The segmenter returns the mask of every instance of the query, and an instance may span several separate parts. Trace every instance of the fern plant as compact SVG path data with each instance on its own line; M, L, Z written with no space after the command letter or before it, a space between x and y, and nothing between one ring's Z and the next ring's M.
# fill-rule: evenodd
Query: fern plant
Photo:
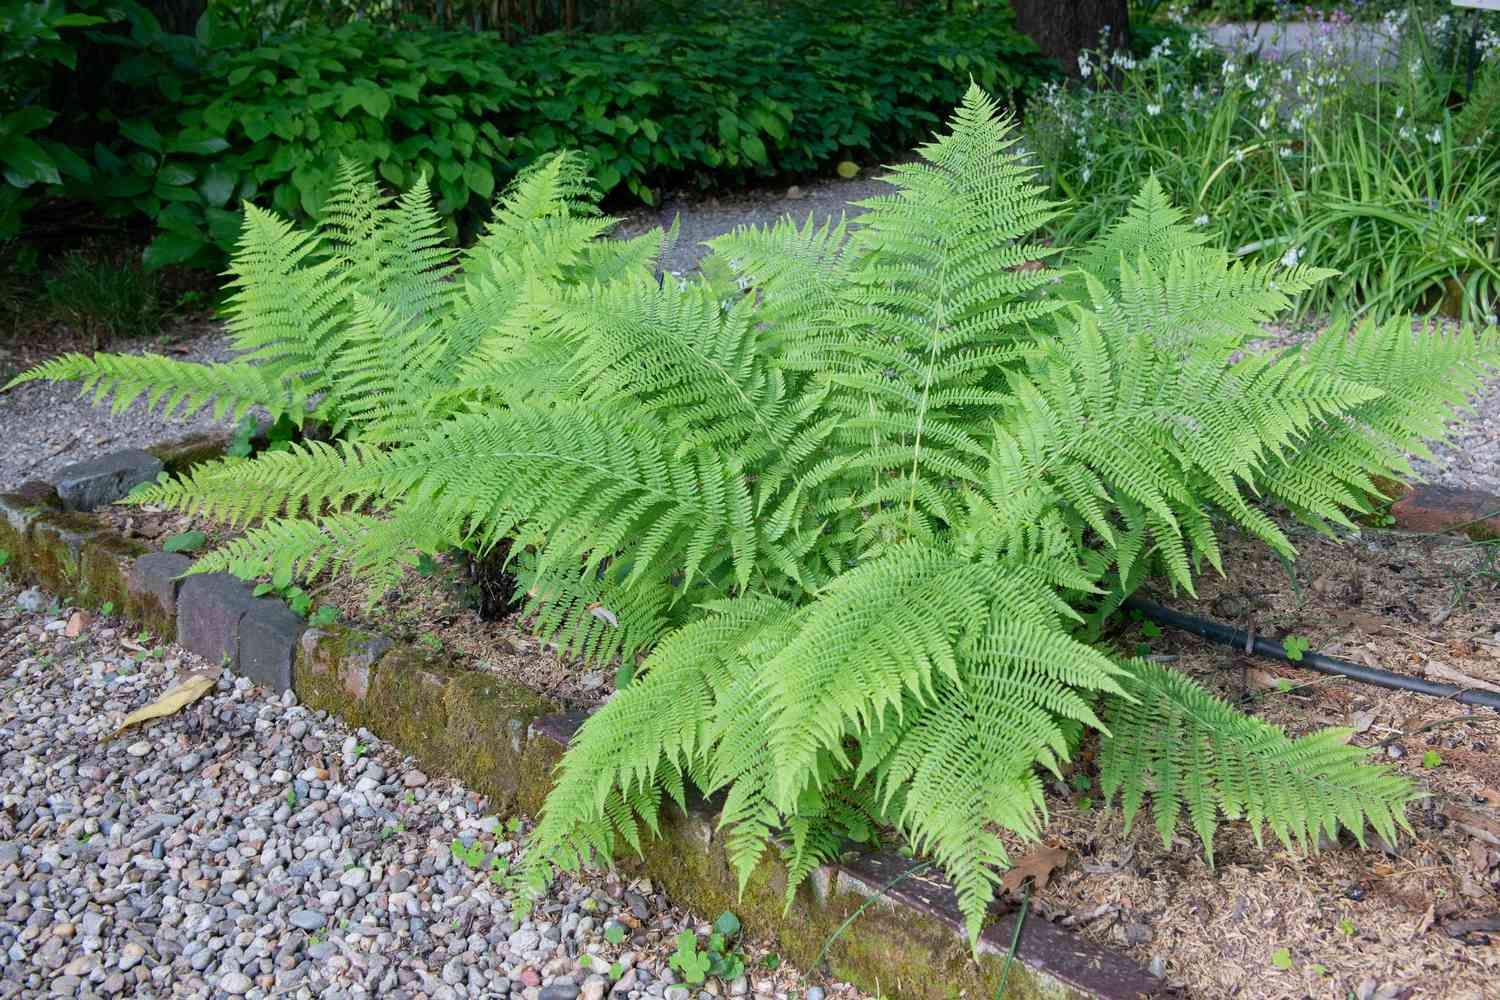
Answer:
M509 543L537 630L587 661L620 664L620 690L576 734L532 839L529 878L640 842L668 800L684 803L689 784L724 801L720 822L742 881L771 849L781 851L796 883L839 850L844 829L884 823L940 864L953 881L974 941L1008 858L1003 833L1036 839L1046 824L1041 773L1060 773L1085 729L1098 735L1103 784L1132 820L1148 796L1158 829L1168 838L1184 812L1210 853L1215 823L1241 817L1292 846L1344 829L1393 837L1413 788L1332 730L1296 738L1238 713L1184 676L1111 653L1100 626L1153 573L1191 593L1197 572L1220 564L1218 533L1229 524L1290 556L1292 545L1267 510L1274 503L1329 531L1366 507L1374 476L1400 477L1498 354L1495 333L1414 331L1406 318L1331 329L1306 349L1244 354L1263 326L1328 272L1237 262L1196 234L1150 182L1116 226L1048 272L1024 266L1054 253L1028 239L1056 211L1011 147L1012 124L975 88L944 133L890 175L895 193L869 200L859 227L784 223L719 237L704 279L660 284L640 264L649 250L591 240L603 226L585 217L528 244L505 225L466 257L465 282L442 283L428 244L413 239L398 275L351 209L352 246L336 268L313 262L289 230L252 219L242 254L287 287L237 304L239 325L318 344L332 304L293 313L298 288L337 273L367 365L322 366L315 382L286 377L287 393L338 395L327 406L360 434L218 465L143 489L137 498L253 524L252 531L194 566L292 578L339 569L388 583L416 553L459 543L480 551ZM466 283L501 270L491 299Z
M228 325L234 362L205 364L175 360L160 355L64 354L16 377L5 388L35 380L78 382L100 399L111 394L116 412L144 397L149 407L186 414L205 407L240 418L254 406L301 427L306 419L320 420L338 437L381 445L398 442L425 425L423 406L440 405L468 374L463 363L481 337L513 320L526 283L549 280L564 284L605 279L616 270L650 263L660 250L660 235L606 244L595 239L614 224L595 207L598 197L576 153L563 153L544 159L520 177L498 200L494 217L474 248L462 256L447 245L424 178L396 201L382 194L368 170L348 160L340 162L337 181L317 227L302 232L273 213L247 203L241 238L229 271Z

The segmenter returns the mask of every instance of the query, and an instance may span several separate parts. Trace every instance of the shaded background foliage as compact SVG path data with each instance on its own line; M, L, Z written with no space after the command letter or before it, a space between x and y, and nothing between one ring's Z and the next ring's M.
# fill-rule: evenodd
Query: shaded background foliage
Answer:
M1019 31L1005 0L875 0L857 5L787 0L651 4L649 31L637 0L395 4L136 2L132 0L51 0L0 7L6 111L0 119L0 237L77 225L79 206L153 230L145 265L215 264L236 236L240 203L249 200L297 217L316 214L330 187L332 150L372 165L388 184L404 188L425 172L432 180L450 230L470 232L500 185L541 154L565 147L581 149L604 190L652 203L663 185L730 185L758 177L805 174L844 159L867 159L903 150L932 128L970 80L1013 99L1057 71Z

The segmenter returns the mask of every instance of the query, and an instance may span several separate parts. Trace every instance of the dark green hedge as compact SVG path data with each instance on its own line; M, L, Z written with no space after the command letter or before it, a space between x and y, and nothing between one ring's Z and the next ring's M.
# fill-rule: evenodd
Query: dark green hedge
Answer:
M548 34L507 46L493 34L408 31L354 24L247 45L244 31L202 22L195 37L164 35L138 10L122 24L83 30L92 46L120 54L94 118L83 122L59 114L46 130L80 154L69 171L27 193L98 203L111 216L148 215L160 232L147 251L147 265L209 260L235 237L238 202L248 198L291 214L317 213L340 154L373 164L394 187L406 187L423 171L431 177L443 211L460 228L472 224L507 177L540 154L565 146L586 151L600 183L651 202L662 185L700 181L733 184L758 176L810 172L842 159L888 154L920 141L973 78L992 93L1022 92L1051 73L1031 42L1017 33L1008 3L959 4L961 15L873 0L853 14L793 1L743 18L714 17L637 34Z

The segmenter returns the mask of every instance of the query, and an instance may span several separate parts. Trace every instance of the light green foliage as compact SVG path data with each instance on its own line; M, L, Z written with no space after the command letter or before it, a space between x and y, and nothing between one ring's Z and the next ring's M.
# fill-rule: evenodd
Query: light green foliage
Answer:
M713 962L709 953L698 949L696 935L690 930L683 930L677 938L675 952L669 956L669 964L690 984L702 984L709 974Z
M530 617L544 635L593 664L636 663L633 679L578 731L532 838L525 873L534 886L562 866L639 843L666 800L685 801L688 785L725 796L720 825L741 880L777 842L795 884L841 848L846 832L888 825L953 879L972 939L1009 858L1000 830L1035 840L1046 824L1041 771L1062 776L1085 729L1100 735L1101 786L1134 816L1148 796L1164 836L1184 812L1208 848L1217 821L1237 816L1303 847L1342 827L1393 834L1412 789L1331 731L1297 738L1240 715L1183 676L1094 646L1098 626L1152 573L1189 592L1197 571L1220 563L1216 529L1227 524L1291 556L1271 503L1327 530L1368 509L1372 474L1399 478L1497 355L1494 334L1414 332L1407 319L1334 328L1304 349L1256 354L1245 346L1327 271L1235 260L1185 223L1154 182L1144 185L1126 214L1052 273L1024 266L1056 253L1027 239L1057 214L1012 148L1012 127L976 87L943 133L892 174L895 193L870 200L859 227L784 223L720 237L703 279L658 284L647 266L662 237L622 245L596 240L608 223L555 196L560 160L517 189L449 282L416 196L388 209L350 197L334 257L314 252L333 236L299 233L269 216L252 216L237 264L236 333L257 343L287 397L311 398L347 439L217 464L138 494L153 502L261 525L194 567L291 579L346 569L381 585L425 551L511 542Z

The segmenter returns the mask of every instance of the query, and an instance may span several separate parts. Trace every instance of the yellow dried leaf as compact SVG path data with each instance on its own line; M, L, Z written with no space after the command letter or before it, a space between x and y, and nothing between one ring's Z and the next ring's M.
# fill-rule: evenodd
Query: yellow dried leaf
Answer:
M156 719L173 715L198 700L214 688L217 678L199 673L170 689L154 702L128 715L121 724L106 740L117 737L131 727Z

